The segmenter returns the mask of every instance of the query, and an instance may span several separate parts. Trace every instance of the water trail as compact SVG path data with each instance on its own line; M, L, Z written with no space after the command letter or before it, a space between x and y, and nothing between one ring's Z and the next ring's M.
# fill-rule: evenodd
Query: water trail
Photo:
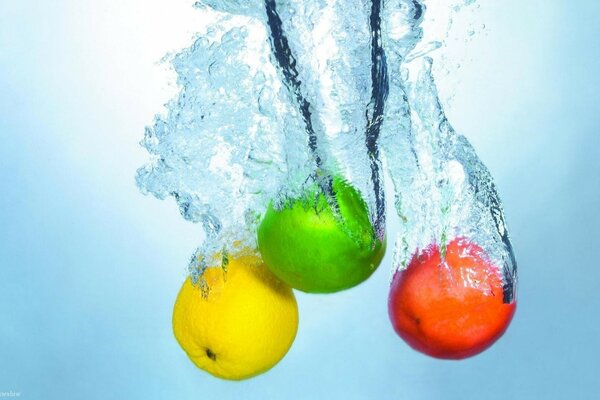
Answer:
M465 236L477 242L504 272L506 302L515 298L516 266L501 207L491 176L466 139L453 130L444 114L431 71L431 59L423 56L443 46L450 24L448 20L438 34L422 27L441 25L427 16L426 3L435 11L450 8L449 18L474 0L446 0L438 2L411 0L360 0L349 6L347 1L261 0L204 0L195 4L216 19L210 30L172 60L181 92L147 131L143 144L154 157L150 164L138 171L139 188L160 198L174 196L185 219L203 224L207 237L192 259L190 271L197 278L206 266L226 266L228 254L255 249L255 229L268 203L283 204L287 198L298 197L309 180L321 184L325 193L331 193L330 177L340 174L365 196L377 234L382 239L386 228L381 157L394 184L396 210L402 222L395 253L395 267L403 268L414 253L435 242L443 247L452 238Z
M414 56L416 45L423 35L421 24L425 16L424 2L418 1L386 2L385 16L388 26L383 42L397 76L391 80L389 101L384 126L384 137L382 144L389 173L394 183L396 196L396 209L402 222L402 228L397 240L394 262L396 268L405 268L414 254L433 244L439 244L444 252L447 243L455 238L467 238L480 246L491 260L500 270L504 279L504 301L509 302L514 301L516 289L516 263L505 222L502 207L491 175L465 137L456 133L445 116L431 70L432 58Z
M311 105L302 92L302 84L299 78L299 74L296 68L297 62L293 54L286 36L283 29L283 23L277 11L276 1L272 0L265 0L265 7L267 18L267 23L270 33L270 40L273 56L282 73L284 82L296 100L305 125L305 130L308 136L308 145L314 159L315 165L315 172L311 178L320 184L322 191L327 194L331 198L333 191L333 183L331 178L328 174L319 180L320 171L323 169L323 160L318 142L320 142L312 124Z
M318 175L324 176L322 186L325 193L331 193L331 175L339 174L356 186L367 199L376 233L382 239L385 233L385 208L377 144L387 84L384 56L379 43L379 2L362 1L352 13L339 1L323 3L309 3L266 0L265 5L274 57L282 72L283 77L304 116L310 147L315 157Z
M372 38L371 43L371 72L372 88L371 101L367 110L366 144L371 172L371 180L375 197L375 210L374 226L379 238L383 239L385 235L385 195L383 186L382 169L378 142L379 142L385 107L389 89L389 81L385 51L382 46L381 33L381 18L382 0L373 0L371 9L370 26Z
M147 128L142 144L152 156L151 162L138 171L137 182L143 192L152 194L161 199L171 196L175 199L184 218L205 227L206 236L190 264L190 271L195 278L207 267L222 264L222 259L205 257L219 252L226 260L228 252L239 252L254 248L256 226L266 204L277 195L283 182L299 185L311 170L310 158L303 140L298 140L297 133L303 129L302 119L295 108L287 102L287 94L270 59L270 49L267 43L267 33L262 24L247 18L220 15L206 34L197 38L193 45L172 58L172 65L177 75L177 84L181 89L179 95L167 104L165 114L157 116L153 125Z
M176 200L184 218L203 225L206 237L189 264L192 277L199 277L205 268L224 264L229 254L255 248L255 229L269 201L284 205L287 198L299 197L311 179L322 185L325 193L331 193L331 176L340 175L356 187L366 199L378 237L383 238L385 230L383 188L380 181L377 141L383 103L380 94L382 68L371 69L371 2L366 0L350 13L344 1L321 2L246 2L209 0L195 4L200 8L208 6L221 12L208 33L198 38L193 45L176 56L172 61L181 89L179 96L167 105L166 115L157 116L154 126L148 128L143 144L154 157L150 164L139 170L137 180L141 190L162 199L171 196ZM376 57L380 57L376 46L373 51ZM222 257L207 257L218 252ZM284 17L277 18L276 8Z

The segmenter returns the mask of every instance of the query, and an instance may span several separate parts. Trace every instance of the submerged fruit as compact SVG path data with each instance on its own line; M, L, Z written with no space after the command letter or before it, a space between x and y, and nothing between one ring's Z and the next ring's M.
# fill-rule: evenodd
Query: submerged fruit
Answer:
M332 187L338 209L334 210L325 195L316 184L300 198L289 201L280 211L270 205L258 230L258 241L260 252L265 263L277 277L292 287L306 292L319 293L331 293L352 287L366 280L374 271L382 260L385 250L385 243L377 238L369 218L368 208L360 193L352 186L340 178L333 178Z
M259 259L253 255L230 259L226 272L219 268L210 268L206 270L203 277L208 285L208 294L204 297L199 287L193 285L189 278L184 282L175 304L173 314L173 329L176 339L196 366L222 379L239 380L251 377L267 371L281 360L289 349L296 335L298 324L298 311L296 301L292 290L274 277Z
M464 239L456 239L448 244L444 261L438 246L432 246L420 254L415 255L407 268L395 274L388 299L388 311L394 329L411 347L433 357L445 359L461 359L476 355L491 346L506 330L515 312L516 303L503 303L503 280L500 270L490 262L484 251L478 246Z

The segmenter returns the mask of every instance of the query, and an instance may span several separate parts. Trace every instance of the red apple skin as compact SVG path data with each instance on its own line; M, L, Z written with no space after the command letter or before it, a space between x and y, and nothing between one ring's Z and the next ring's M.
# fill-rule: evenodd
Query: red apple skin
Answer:
M397 334L415 350L436 358L458 360L476 355L488 348L503 335L513 317L517 302L503 303L503 285L500 270L489 262L486 254L480 247L466 239L458 238L448 244L444 264L438 246L434 245L415 255L406 269L395 273L388 299L388 310L390 319Z

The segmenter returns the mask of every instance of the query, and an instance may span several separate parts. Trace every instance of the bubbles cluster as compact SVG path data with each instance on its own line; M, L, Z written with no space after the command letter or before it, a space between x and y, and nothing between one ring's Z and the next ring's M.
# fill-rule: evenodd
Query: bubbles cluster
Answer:
M304 187L318 184L326 195L331 188L331 176L341 176L360 192L366 203L376 236L385 237L385 213L384 176L390 176L394 193L394 208L401 222L394 255L394 269L406 268L413 255L435 243L443 249L454 238L467 238L476 243L502 271L505 301L513 301L516 288L516 264L503 215L502 206L491 175L465 137L455 132L445 115L433 77L431 52L443 46L454 15L464 8L475 7L474 0L432 2L421 0L359 0L349 7L347 1L203 0L195 5L215 18L209 31L172 59L180 92L147 130L142 143L153 159L138 171L137 182L142 191L160 198L174 197L185 219L202 224L207 236L191 260L190 271L197 279L207 267L227 265L227 255L256 249L256 228L270 203L283 208L287 199L300 196ZM450 10L442 16L434 10ZM222 257L207 257L219 253Z

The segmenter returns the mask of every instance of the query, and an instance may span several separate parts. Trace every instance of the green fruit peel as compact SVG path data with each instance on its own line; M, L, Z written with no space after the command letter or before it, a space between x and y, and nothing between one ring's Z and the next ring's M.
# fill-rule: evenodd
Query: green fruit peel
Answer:
M377 238L369 218L368 207L359 192L352 186L339 177L333 177L334 198L329 199L315 183L301 198L288 200L280 211L270 205L258 229L258 244L263 260L276 276L292 287L310 293L331 293L350 288L366 280L378 266L385 252L385 242Z

